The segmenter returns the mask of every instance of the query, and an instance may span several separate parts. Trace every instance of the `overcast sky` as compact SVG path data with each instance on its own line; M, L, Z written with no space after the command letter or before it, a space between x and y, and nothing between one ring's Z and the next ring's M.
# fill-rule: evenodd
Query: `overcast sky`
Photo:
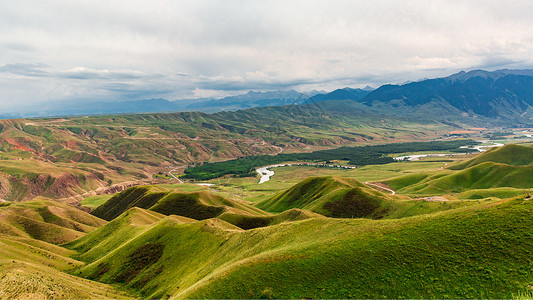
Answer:
M235 1L87 0L64 1L54 0L7 0L0 3L0 108L6 110L48 101L121 100L154 98L179 99L229 95L255 90L293 89L301 91L316 89L331 90L344 86L356 87L373 86L448 75L457 71L475 69L528 68L533 66L533 1L435 1L329 1L249 0Z

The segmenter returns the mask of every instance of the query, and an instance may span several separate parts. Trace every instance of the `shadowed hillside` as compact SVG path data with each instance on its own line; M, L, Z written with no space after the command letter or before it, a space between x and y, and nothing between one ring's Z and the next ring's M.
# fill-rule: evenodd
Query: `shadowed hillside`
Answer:
M13 203L0 207L0 299L77 299L86 298L93 299L128 298L127 294L111 286L77 277L66 273L74 268L81 267L83 263L72 258L77 252L60 247L56 244L71 241L82 236L106 223L106 222L76 208L50 200L42 199L23 203Z
M413 200L407 197L385 194L352 178L334 177L310 177L288 189L273 196L257 204L258 207L269 212L282 212L294 208L306 209L329 217L342 218L370 218L375 219L404 217L454 208L466 204L457 202L442 204L430 203L418 200Z
M206 191L192 192L172 192L156 186L144 186L140 187L133 187L115 195L103 204L95 209L91 214L106 220L111 220L117 217L124 212L133 207L137 207L151 210L166 215L178 215L199 220L217 217L224 212L228 212L245 215L265 215L266 213L254 207L243 202L228 199L211 193Z
M0 207L0 233L13 236L31 238L57 244L68 242L78 238L106 223L105 221L73 207L54 201L45 199L21 203L13 203L9 205Z
M145 227L133 237L123 241L121 245L112 245L100 255L87 260L88 264L79 270L80 275L109 283L119 283L139 292L143 298L175 297L181 298L380 298L508 298L520 291L524 291L532 278L528 270L533 266L529 259L533 245L531 238L533 203L522 199L484 203L479 205L433 214L393 220L356 220L317 218L243 231L221 220L211 219L190 223L167 217Z

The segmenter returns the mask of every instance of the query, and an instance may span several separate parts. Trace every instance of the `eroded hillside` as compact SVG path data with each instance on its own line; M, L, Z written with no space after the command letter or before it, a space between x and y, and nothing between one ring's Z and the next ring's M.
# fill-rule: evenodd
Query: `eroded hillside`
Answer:
M71 201L78 201L85 196L98 193L119 191L134 184L152 183L156 173L164 174L173 169L207 161L216 161L253 155L305 151L337 147L348 144L352 145L431 138L449 129L451 125L435 122L402 121L374 116L361 116L355 118L330 114L316 106L287 106L208 114L196 112L164 114L58 118L23 120L0 120L0 199L17 201L28 200L40 195L55 198L64 198L75 196Z

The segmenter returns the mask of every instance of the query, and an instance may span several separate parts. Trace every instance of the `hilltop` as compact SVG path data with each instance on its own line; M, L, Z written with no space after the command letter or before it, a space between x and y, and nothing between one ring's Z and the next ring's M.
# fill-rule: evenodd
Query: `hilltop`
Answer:
M0 298L13 299L52 299L66 298L70 299L91 298L107 299L112 298L128 298L128 294L117 290L115 287L77 277L66 273L74 268L81 267L83 263L71 257L77 252L63 248L59 244L77 239L105 224L106 222L78 209L65 204L43 198L23 203L3 203L0 207Z
M470 160L451 166L450 169L457 170L466 168L488 162L500 163L515 166L525 166L533 164L533 147L514 144L510 144L502 147L492 148Z
M169 191L156 186L143 186L141 187L133 187L115 195L104 203L95 209L91 214L106 220L112 220L120 215L132 207L137 207L146 209L166 215L178 215L199 220L214 218L224 213L231 213L235 214L257 216L266 215L266 213L244 202L225 198L206 191L191 192L175 191Z
M450 165L447 169L426 173L420 173L388 179L384 182L400 193L412 195L440 195L450 193L465 193L473 195L483 195L503 198L525 193L522 191L532 187L530 179L533 175L533 152L531 146L511 145L498 148L493 148L466 161Z
M0 233L3 234L17 237L34 239L56 244L60 244L74 240L95 229L105 224L105 221L84 212L71 206L47 199L36 199L29 202L8 204L4 206L0 206Z
M283 191L260 202L255 206L269 212L282 212L293 208L305 209L328 217L341 218L369 218L373 219L392 218L401 218L420 214L424 214L456 208L467 203L450 203L440 204L417 200L376 190L373 186L362 183L352 178L325 176L327 177L310 177Z
M121 283L146 298L175 297L182 298L250 298L261 297L284 298L374 298L378 297L395 298L507 298L524 289L530 279L527 272L531 267L529 260L531 217L533 207L529 201L515 199L499 202L487 202L474 206L423 216L381 221L315 218L244 231L221 220L211 219L187 223L169 216L144 226L131 236L124 238L118 233L106 238L112 240L115 235L121 245L110 245L98 255L84 259L88 263L75 274L109 283ZM479 276L480 268L486 271L483 276ZM80 249L74 242L71 249Z

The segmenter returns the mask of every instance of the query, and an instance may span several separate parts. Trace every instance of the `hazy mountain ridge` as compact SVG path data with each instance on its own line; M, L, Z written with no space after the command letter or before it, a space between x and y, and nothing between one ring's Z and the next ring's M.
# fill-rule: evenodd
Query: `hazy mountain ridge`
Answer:
M123 101L88 101L54 102L43 105L38 105L25 111L1 114L0 118L6 119L11 118L19 118L57 116L88 115L102 115L136 113L180 112L181 111L198 111L211 113L223 111L232 111L256 107L275 106L297 104L303 104L309 99L310 95L317 95L318 91L312 91L309 95L292 90L284 91L280 90L269 92L259 92L251 91L245 94L221 98L206 98L171 100L160 98Z
M186 106L186 109L193 110L218 110L239 109L255 107L287 105L304 103L309 97L308 95L292 90L287 91L259 92L251 91L245 94L206 101L196 102Z
M531 119L524 116L533 104L533 70L503 70L491 72L480 70L461 72L444 78L430 79L403 85L384 85L367 95L361 102L370 107L380 107L384 110L394 108L399 103L411 107L414 111L421 106L432 103L442 102L455 108L462 112L492 118L507 119L520 118L515 120L521 122L531 122Z
M347 87L335 90L329 93L323 94L319 94L312 97L309 100L313 102L319 102L329 100L352 100L359 101L362 99L372 91L366 88L364 89L358 89L360 88L355 89Z
M245 94L220 98L209 98L187 99L171 101L162 98L113 102L104 101L96 102L63 102L49 103L45 106L38 106L25 112L14 113L4 112L2 118L84 115L107 115L111 114L198 111L211 113L223 111L233 111L257 107L292 105L320 102L321 109L329 110L331 100L344 100L342 113L358 111L380 115L418 117L429 119L446 119L452 121L462 114L478 117L529 124L533 122L527 113L533 111L533 70L513 70L505 69L496 71L475 70L467 72L463 71L446 77L424 80L398 85L386 84L374 90L368 87L362 89L345 87L328 93L317 91L302 93L294 90L261 92L251 91ZM352 103L346 101L354 101L365 105L354 107Z

